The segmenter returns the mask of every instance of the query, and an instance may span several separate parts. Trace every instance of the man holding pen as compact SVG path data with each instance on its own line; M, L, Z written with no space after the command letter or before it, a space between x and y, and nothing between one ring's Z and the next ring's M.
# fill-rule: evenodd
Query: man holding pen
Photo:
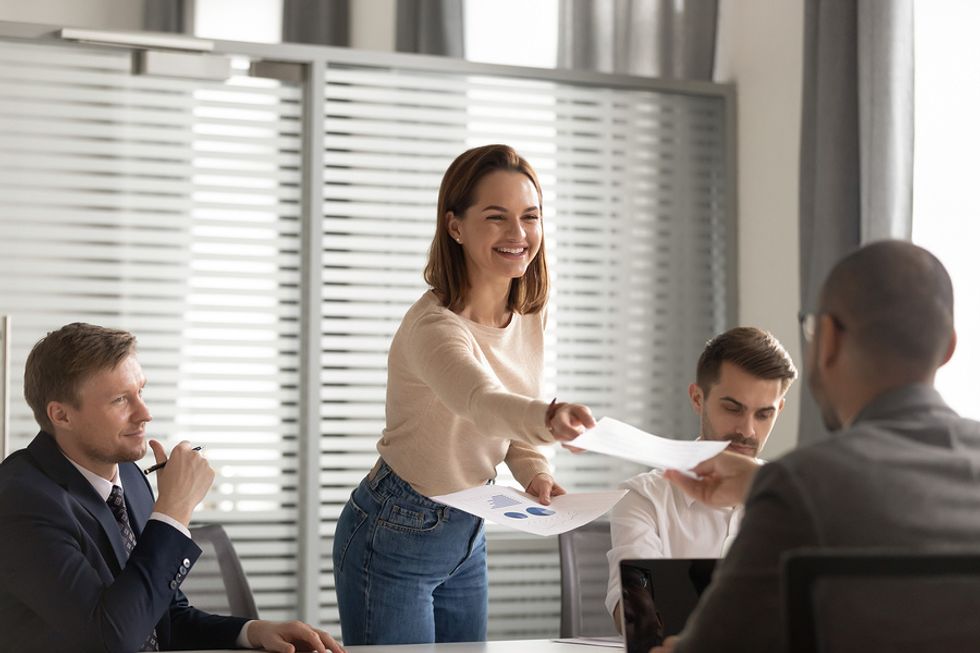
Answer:
M215 473L199 452L183 441L167 456L160 442L149 440L157 462L158 496L155 502L145 476L134 463L144 456L147 445L145 426L152 418L142 396L145 379L135 355L135 336L126 332L75 322L49 334L35 345L26 362L24 392L42 432L27 447L11 455L0 467L0 630L5 650L32 651L56 650L129 652L182 649L260 648L272 651L343 651L329 634L297 621L282 623L213 615L193 608L178 588L201 552L189 537L188 525L194 508L207 494Z

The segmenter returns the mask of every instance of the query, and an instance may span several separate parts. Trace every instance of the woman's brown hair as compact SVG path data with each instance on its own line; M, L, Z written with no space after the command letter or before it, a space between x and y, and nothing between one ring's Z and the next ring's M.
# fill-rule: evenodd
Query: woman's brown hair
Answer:
M475 189L479 181L489 173L501 170L521 173L531 180L537 192L543 220L543 204L541 187L536 174L528 162L507 145L493 144L470 149L458 156L448 168L442 180L438 197L436 230L430 248L424 278L447 308L458 313L465 305L469 288L465 256L462 246L452 239L446 226L446 216L451 212L459 219L473 203ZM521 314L537 313L545 307L549 292L549 278L546 261L543 231L540 249L523 276L512 280L508 300L508 309Z

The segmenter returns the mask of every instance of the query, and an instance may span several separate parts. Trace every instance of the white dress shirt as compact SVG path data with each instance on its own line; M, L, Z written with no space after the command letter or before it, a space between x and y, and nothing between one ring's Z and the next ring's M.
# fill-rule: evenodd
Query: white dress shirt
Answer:
M122 485L117 466L113 479L110 481L86 469L67 456L64 457L88 480L103 501L107 501L111 493L113 486L119 486L123 491L125 497L125 489ZM170 525L185 535L188 539L192 539L189 530L185 525L169 516L158 512L152 512L149 518L151 520L158 520ZM248 649L252 648L247 636L248 628L253 621L249 620L243 625L236 642L238 647Z
M661 558L718 558L723 556L737 533L744 508L713 508L696 501L667 481L657 469L633 477L619 486L629 490L625 497L615 505L610 514L612 548L607 555L609 563L609 580L605 605L611 615L621 598L619 562L624 559Z
M105 503L107 502L113 486L118 486L122 491L125 497L125 489L122 485L117 466L113 479L110 481L88 470L77 463L67 456L64 457L87 479ZM188 538L192 539L189 530L183 524L167 515L157 512L152 512L149 519L162 521L174 527Z

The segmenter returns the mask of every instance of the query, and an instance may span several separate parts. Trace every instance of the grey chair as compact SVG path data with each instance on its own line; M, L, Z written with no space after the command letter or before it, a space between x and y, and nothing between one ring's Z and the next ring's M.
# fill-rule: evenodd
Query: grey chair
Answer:
M193 541L202 549L202 553L181 585L181 589L193 606L208 612L251 619L259 619L253 596L239 559L225 531L219 524L195 526L190 529Z
M976 618L976 609L980 602L980 549L964 551L937 550L851 549L804 549L787 552L783 557L782 577L785 649L797 653L841 653L873 651L925 651L964 652L980 650L980 622Z
M612 548L609 521L595 521L574 530L559 535L559 547L561 578L561 612L560 637L606 636L617 635L613 620L606 610L605 601L609 575L606 553Z

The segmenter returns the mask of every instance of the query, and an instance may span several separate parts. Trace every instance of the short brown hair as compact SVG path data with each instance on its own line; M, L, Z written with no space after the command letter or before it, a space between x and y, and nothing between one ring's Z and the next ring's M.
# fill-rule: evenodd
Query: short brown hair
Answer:
M457 157L444 174L438 196L436 229L430 248L424 278L440 298L444 306L456 312L465 306L469 287L465 256L462 247L451 238L445 223L446 215L451 212L459 218L473 205L475 188L480 180L489 173L501 170L520 173L530 179L536 189L543 219L543 204L541 187L535 172L528 162L508 145L494 144L470 149ZM512 280L507 309L523 314L540 312L546 304L549 292L549 278L546 261L543 231L540 249L523 276Z
M698 385L707 396L711 386L719 380L722 363L728 361L755 377L767 380L780 380L783 393L797 377L797 370L791 358L779 341L770 333L754 327L736 327L725 332L708 341L698 361L696 379Z
M122 360L135 352L136 340L134 335L128 332L82 323L72 323L50 332L35 344L26 361L24 380L24 396L34 415L36 421L43 430L53 433L53 427L47 415L47 406L52 401L65 402L77 407L79 386L90 376L103 370L115 368Z

